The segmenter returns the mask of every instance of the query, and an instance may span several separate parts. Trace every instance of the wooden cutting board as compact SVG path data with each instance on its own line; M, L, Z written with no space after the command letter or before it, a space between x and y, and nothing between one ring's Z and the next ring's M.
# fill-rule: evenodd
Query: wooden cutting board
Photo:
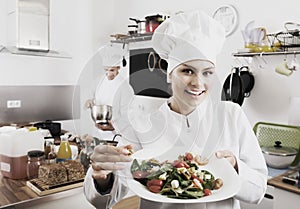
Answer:
M299 168L296 169L292 169L278 176L272 178L268 180L268 184L282 189L299 194L300 194L300 190L297 185L298 184L292 185L282 182L283 177L288 175L294 173L294 172L299 170Z
M28 181L26 181L26 185L30 188L36 193L40 196L42 196L59 192L75 188L83 186L83 183L84 179L80 179L76 181L61 183L63 184L51 185L52 186L47 185L40 180L41 179L36 178Z

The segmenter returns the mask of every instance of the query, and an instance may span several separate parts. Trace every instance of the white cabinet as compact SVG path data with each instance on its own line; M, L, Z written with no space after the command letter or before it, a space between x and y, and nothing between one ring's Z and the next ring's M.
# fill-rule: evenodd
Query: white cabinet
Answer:
M274 192L275 200L274 205L274 209L282 209L286 208L291 209L299 209L300 207L300 195L286 190L280 189L275 187Z
M270 187L269 185L266 193L273 196L275 198L273 199L264 198L261 203L257 205L253 204L249 204L241 202L241 209L282 209L286 208L291 209L299 209L300 207L300 195L292 192L271 186Z

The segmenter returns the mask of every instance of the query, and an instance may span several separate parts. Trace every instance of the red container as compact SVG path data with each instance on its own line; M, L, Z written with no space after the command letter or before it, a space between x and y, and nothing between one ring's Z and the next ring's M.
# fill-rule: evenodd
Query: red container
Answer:
M13 179L23 179L27 178L27 157L26 155L17 157L11 157L4 155L0 155L1 160L0 164L1 172L2 176L7 177Z
M154 32L155 30L163 21L162 15L156 14L158 15L153 15L145 17L146 21L146 32Z

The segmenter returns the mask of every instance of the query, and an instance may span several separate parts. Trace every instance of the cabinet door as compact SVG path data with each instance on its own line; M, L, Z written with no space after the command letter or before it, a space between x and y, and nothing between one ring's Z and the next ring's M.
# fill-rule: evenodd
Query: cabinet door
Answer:
M294 209L299 209L300 205L300 195L289 191L277 188L275 188L274 192L275 198L274 209L281 209L285 208Z

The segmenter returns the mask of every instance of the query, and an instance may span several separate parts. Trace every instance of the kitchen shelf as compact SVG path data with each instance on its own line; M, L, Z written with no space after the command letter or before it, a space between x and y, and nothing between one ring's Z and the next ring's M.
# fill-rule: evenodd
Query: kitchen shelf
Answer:
M288 51L272 52L245 52L233 53L233 56L236 57L245 57L262 56L279 55L283 55L296 54L300 54L300 50L297 50L293 51Z
M145 33L143 34L135 34L126 36L115 40L111 40L112 43L120 43L127 44L132 42L136 42L147 41L151 40L153 33Z

